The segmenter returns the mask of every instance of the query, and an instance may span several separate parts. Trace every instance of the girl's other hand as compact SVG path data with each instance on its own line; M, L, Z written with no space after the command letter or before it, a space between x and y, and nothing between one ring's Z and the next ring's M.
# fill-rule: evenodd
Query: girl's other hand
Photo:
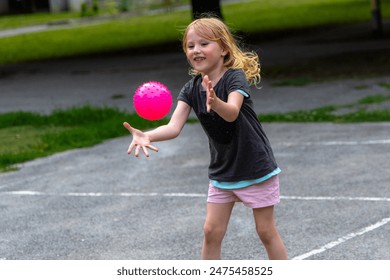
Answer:
M202 84L206 91L206 109L208 113L210 112L215 99L215 94L212 84L207 75L206 74L203 78Z
M151 144L150 140L147 134L139 130L134 128L129 124L126 122L122 123L126 129L132 134L133 138L131 143L128 149L127 153L130 154L133 150L135 147L135 152L134 154L137 158L139 155L141 147L143 149L142 150L146 157L150 157L148 150L149 149L153 151L158 152L158 148L152 145Z

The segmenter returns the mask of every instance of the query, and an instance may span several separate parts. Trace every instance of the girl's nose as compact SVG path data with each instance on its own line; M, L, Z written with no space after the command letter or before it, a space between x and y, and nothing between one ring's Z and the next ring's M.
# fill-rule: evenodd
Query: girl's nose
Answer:
M200 51L199 47L195 45L194 48L194 53L200 53Z

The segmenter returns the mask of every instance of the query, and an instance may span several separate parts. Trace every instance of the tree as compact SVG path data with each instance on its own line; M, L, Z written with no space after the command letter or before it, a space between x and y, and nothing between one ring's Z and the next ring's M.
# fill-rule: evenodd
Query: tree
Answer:
M374 35L381 36L383 35L382 19L381 14L381 9L380 0L371 0L371 6L372 18Z
M193 19L197 19L201 17L203 13L204 14L207 14L212 15L221 19L223 19L223 18L221 10L220 0L193 0L191 1L192 7L192 15Z

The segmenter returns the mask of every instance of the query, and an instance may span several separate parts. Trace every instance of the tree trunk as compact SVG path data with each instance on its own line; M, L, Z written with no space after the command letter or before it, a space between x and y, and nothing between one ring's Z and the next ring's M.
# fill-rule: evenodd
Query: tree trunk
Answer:
M210 16L217 17L221 19L223 19L222 13L221 10L220 0L193 0L191 1L192 5L192 15L193 19L197 19L202 17L203 16Z
M371 7L372 17L373 29L374 35L378 36L382 36L383 35L382 20L381 11L380 0L371 0Z

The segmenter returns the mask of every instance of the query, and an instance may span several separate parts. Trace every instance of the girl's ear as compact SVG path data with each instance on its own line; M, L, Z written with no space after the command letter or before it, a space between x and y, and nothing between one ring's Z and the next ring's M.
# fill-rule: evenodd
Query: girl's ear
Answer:
M228 51L224 49L222 49L222 51L221 56L224 57L228 54Z

